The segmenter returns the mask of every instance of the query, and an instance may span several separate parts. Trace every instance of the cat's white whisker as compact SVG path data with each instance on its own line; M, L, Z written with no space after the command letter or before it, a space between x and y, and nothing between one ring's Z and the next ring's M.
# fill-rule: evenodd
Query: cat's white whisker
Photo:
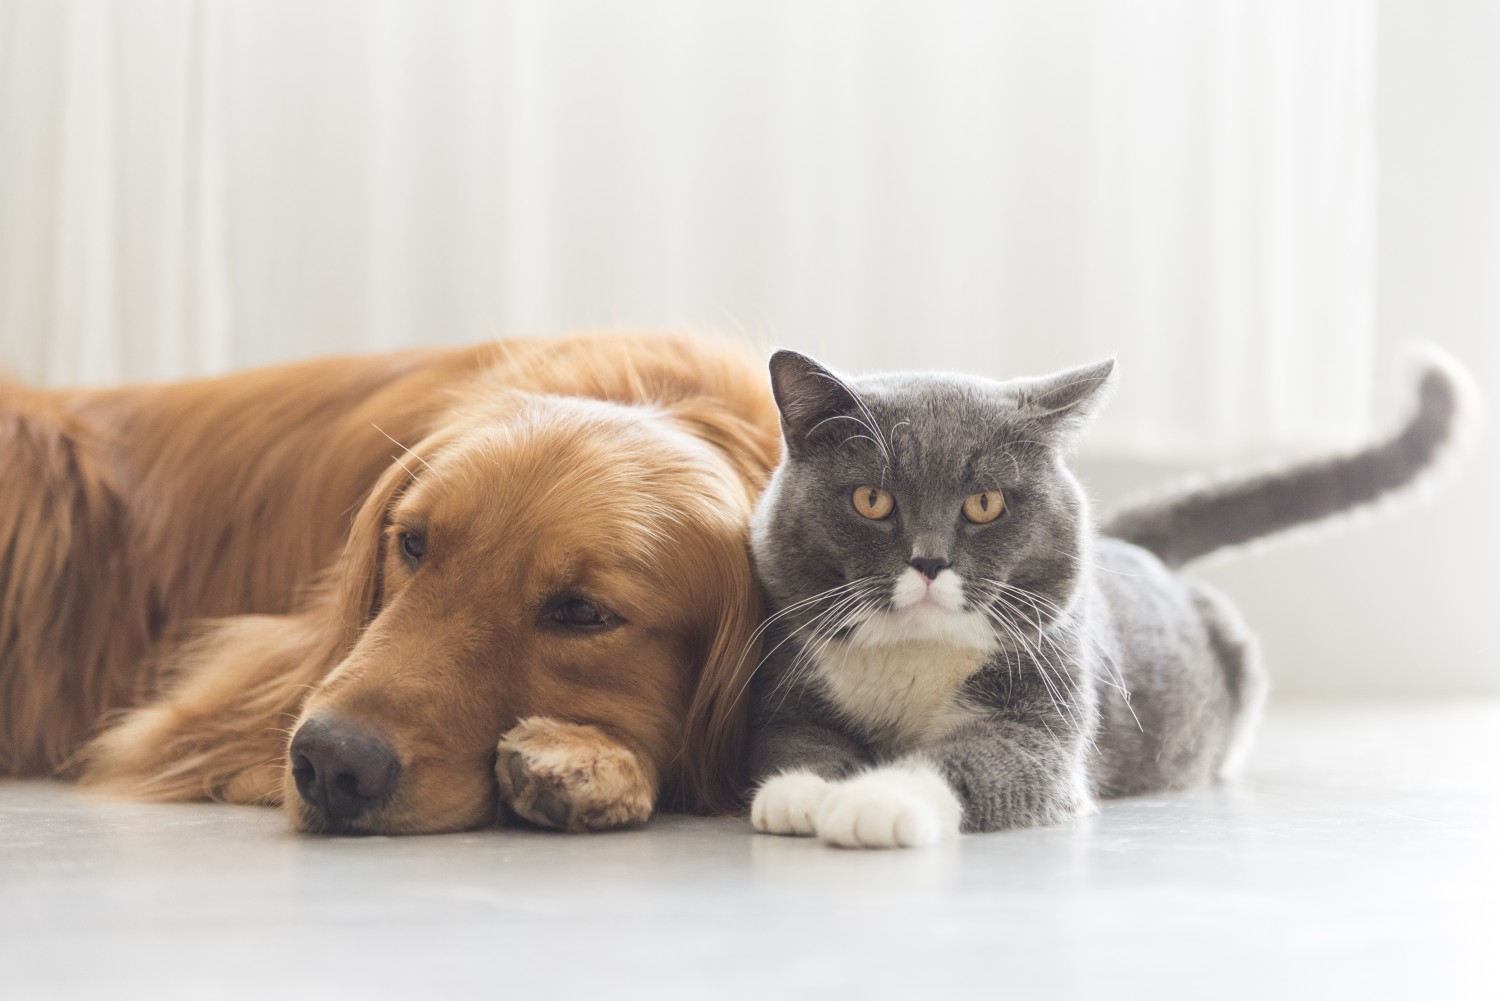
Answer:
M1108 676L1098 678L1101 682L1119 691L1127 708L1139 729L1143 728L1130 700L1130 691L1112 653L1095 637L1081 630L1071 630L1072 635L1086 643L1100 660ZM1047 606L1061 616L1064 611L1043 596L1003 582L991 579L983 579L987 583L1027 602L1035 607L1039 604ZM1048 634L1047 640L1056 646L1056 641ZM1038 627L1039 636L1043 634L1042 629Z
M376 424L372 422L371 426L375 428L378 432L414 458L430 471L432 468L426 460L386 432ZM407 475L412 475L409 469Z
M852 600L842 602L824 614L820 619L838 616L833 629L824 634L815 633L813 645L801 647L787 675L795 679L787 688L778 704L778 711L798 683L821 664L823 655L844 623L864 613L873 602L872 598L855 595Z
M1060 678L1055 679L1049 671L1050 660L1040 648L1031 644L1015 624L1008 621L997 610L991 609L994 620L1004 629L1025 646L1037 671L1037 675L1044 685L1053 704L1062 720L1072 728L1079 729L1079 720L1071 705L1062 694L1064 690L1059 687Z
M1085 566L1103 572L1118 576L1143 578L1147 575L1129 572L1105 566L1095 561L1087 560L1077 554L1054 548L1051 550L1061 556L1071 559L1080 566Z
M829 610L824 610L816 615L811 619L796 626L788 632L786 636L769 651L764 654L757 666L757 670L783 646L801 632L805 630L816 632L816 625L829 614ZM841 594L833 607L838 608L852 597L856 597L858 592ZM850 591L849 585L831 590L839 592ZM824 598L833 596L825 592Z
M835 603L792 631L776 648L806 628L813 636L813 645L799 645L792 657L792 665L768 692L768 699L784 686L789 693L817 664L816 649L826 644L819 632L819 627L825 620L844 613L848 609L857 609L863 597L856 591L841 597ZM787 700L784 692L780 704Z
M825 423L835 420L849 420L860 426L868 433L864 434L857 434L845 439L843 445L849 441L862 438L868 440L879 449L888 462L890 455L889 449L880 435L878 429L873 424L852 415L836 414L819 421L807 430L807 435L813 434Z
M767 617L754 631L742 650L739 663L743 663L743 660L768 629L785 617L822 601L829 600L836 595L858 587L875 578L872 576L843 583L795 602ZM738 701L756 673L770 655L768 652L758 662L754 670L750 671L733 700ZM773 652L786 642L785 638L770 652ZM805 624L793 633L807 626Z

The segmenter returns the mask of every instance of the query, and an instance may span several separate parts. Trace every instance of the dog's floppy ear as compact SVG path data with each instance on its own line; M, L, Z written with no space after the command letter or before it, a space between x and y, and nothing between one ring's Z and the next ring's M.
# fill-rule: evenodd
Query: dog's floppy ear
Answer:
M325 617L330 667L344 658L382 605L384 536L390 510L427 466L426 459L451 442L458 432L453 426L433 433L394 457L375 482L354 514L339 559L321 578L308 603L309 611L317 607Z
M343 642L337 659L342 659L364 628L378 613L382 601L384 532L389 511L412 481L415 458L397 458L384 471L354 515L340 558L323 579L319 589L325 591L330 613L330 640ZM418 455L438 444L435 436L417 445Z
M398 461L381 474L353 519L340 557L297 612L284 615L243 615L203 622L188 637L166 648L158 668L170 682L163 697L125 716L83 750L84 782L137 799L172 800L212 799L248 803L278 803L283 795L288 741L308 695L350 651L379 606L382 535L389 506L410 483L410 473Z
M747 526L755 500L780 456L781 444L775 406L758 378L747 378L737 356L734 363L725 367L715 392L682 400L672 409L677 419L696 437L713 447L728 464L724 483L722 521L710 528L704 548L705 564L696 574L705 607L715 608L715 617L700 647L701 664L689 705L679 772L681 806L702 812L729 813L743 806L749 678L760 661L759 627L763 616L762 598L751 567Z
M759 627L763 614L762 600L751 569L747 539L744 534L725 531L711 548L710 573L715 585L710 591L717 600L717 615L702 647L702 665L687 715L681 773L682 792L686 807L700 812L723 813L736 811L743 805L748 694L748 681L760 659Z

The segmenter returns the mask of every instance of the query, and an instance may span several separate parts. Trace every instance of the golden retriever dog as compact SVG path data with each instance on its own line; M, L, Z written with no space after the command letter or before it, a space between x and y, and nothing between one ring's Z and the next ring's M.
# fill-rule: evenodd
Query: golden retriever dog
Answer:
M589 335L323 360L177 384L80 391L0 390L0 774L70 776L132 798L283 804L297 830L332 833L453 831L493 823L501 804L532 823L576 832L639 823L659 804L706 812L734 808L740 790L745 678L754 665L760 602L748 562L746 528L753 501L780 450L776 414L758 362L727 346L679 336Z

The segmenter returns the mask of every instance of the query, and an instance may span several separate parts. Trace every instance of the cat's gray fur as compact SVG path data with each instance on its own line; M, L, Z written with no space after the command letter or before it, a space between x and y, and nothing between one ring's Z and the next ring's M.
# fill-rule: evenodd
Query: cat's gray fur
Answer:
M753 680L751 771L763 794L770 779L810 773L819 791L893 762L916 762L940 776L956 798L964 831L981 831L1062 821L1090 808L1095 798L1197 786L1219 775L1244 746L1266 689L1251 635L1227 601L1172 569L1200 556L1371 502L1414 481L1454 434L1463 404L1462 381L1435 363L1421 375L1418 412L1395 438L1357 453L1168 496L1120 514L1096 533L1084 493L1063 461L1074 437L1103 400L1114 366L1106 362L1050 377L1001 383L958 375L904 374L842 379L803 355L783 350L771 358L772 385L781 411L786 453L751 523L754 558L769 606L765 659ZM959 675L939 701L879 702L837 672L876 670L894 686L920 691L937 656ZM936 589L943 573L962 580L963 612L892 612L900 587ZM844 844L918 844L925 838L837 835L814 829L814 800L802 820L767 820L758 795L756 827L781 833L819 833ZM988 526L968 523L959 512L967 494L1003 489L1007 512ZM849 497L863 483L893 493L896 512L883 522L860 517ZM951 565L929 580L899 580L916 558L937 558ZM905 641L899 663L871 658L870 647ZM889 710L909 705L927 718L893 723ZM896 824L896 815L880 813L844 825ZM973 664L953 659L954 646L974 648Z

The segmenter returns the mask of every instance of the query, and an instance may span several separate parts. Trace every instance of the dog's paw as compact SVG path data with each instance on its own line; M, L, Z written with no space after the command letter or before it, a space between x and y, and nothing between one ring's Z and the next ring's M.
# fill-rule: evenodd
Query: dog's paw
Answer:
M751 809L751 822L756 830L766 833L788 835L815 835L814 816L832 786L828 781L807 771L791 771L776 776L761 785L753 799Z
M513 812L538 825L574 832L610 829L642 823L650 817L655 799L655 785L635 754L595 726L567 723L544 717L532 717L520 722L503 736L498 745L496 775L502 799Z
M878 769L837 784L830 789L816 813L814 823L818 836L828 844L849 848L923 847L957 834L963 810L948 784L931 769L919 766L896 766Z

